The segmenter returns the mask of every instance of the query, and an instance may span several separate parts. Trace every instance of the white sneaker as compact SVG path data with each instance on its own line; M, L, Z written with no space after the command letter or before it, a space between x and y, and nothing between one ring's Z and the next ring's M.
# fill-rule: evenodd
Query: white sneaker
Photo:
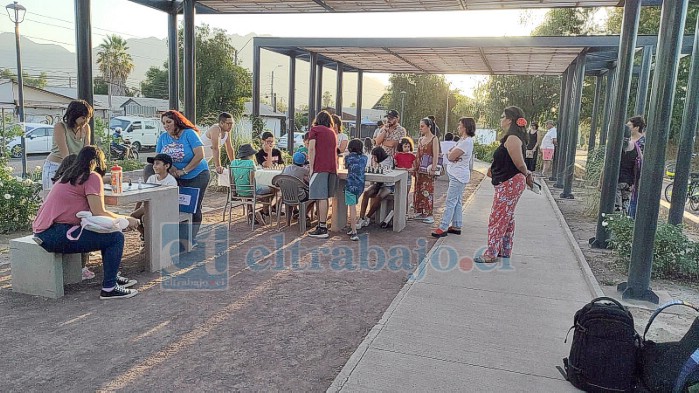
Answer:
M423 223L432 224L435 222L433 216L426 216L422 221Z
M356 224L356 229L361 229L362 227L366 227L369 225L369 221L368 218L362 219L363 218L358 218Z

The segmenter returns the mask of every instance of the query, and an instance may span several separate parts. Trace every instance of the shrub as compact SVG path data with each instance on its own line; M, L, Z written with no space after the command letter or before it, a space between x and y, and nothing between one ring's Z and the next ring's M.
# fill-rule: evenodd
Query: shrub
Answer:
M474 141L474 154L476 158L482 161L488 162L492 162L493 158L493 154L499 145L498 141L490 144L482 144Z
M23 230L29 230L42 201L39 195L41 188L41 183L28 179L23 179L12 176L12 167L7 166L7 160L4 158L0 158L0 233L6 233Z
M652 278L677 278L693 280L699 277L699 242L693 242L684 234L681 227L661 222L657 229L654 242L652 274ZM610 244L614 250L617 261L621 263L622 268L628 270L631 254L634 226L634 221L627 216L619 214L606 215L603 224L610 232Z

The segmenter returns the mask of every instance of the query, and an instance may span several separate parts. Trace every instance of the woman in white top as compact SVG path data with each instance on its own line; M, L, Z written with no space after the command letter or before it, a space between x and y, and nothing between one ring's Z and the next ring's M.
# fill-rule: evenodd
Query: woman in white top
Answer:
M201 135L201 138L204 148L205 161L213 160L215 171L219 174L223 173L224 168L221 164L220 151L220 147L223 143L225 147L227 155L231 160L235 158L234 150L230 136L234 123L231 113L224 112L219 115L219 122L209 128L206 132Z
M45 161L42 172L42 186L45 191L50 190L53 185L52 179L61 163L63 158L71 154L78 154L84 146L90 145L91 141L90 137L91 131L89 122L93 115L93 108L85 100L74 100L68 106L61 122L57 123L54 127L51 152Z
M475 136L476 124L474 118L463 117L459 120L458 127L461 137L456 145L451 148L447 153L448 164L447 165L447 172L449 179L449 184L446 197L445 208L439 227L432 232L432 236L437 237L444 237L449 233L460 235L462 230L462 199L464 190L470 179L470 165L473 153L473 136Z

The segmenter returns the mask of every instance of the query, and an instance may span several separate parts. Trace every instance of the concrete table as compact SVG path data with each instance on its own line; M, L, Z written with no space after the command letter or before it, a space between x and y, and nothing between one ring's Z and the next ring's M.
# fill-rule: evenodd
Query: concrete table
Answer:
M170 255L163 250L163 232L160 225L166 223L179 225L179 216L178 187L172 186L160 186L138 189L137 183L131 186L124 184L122 193L114 194L109 185L105 185L104 198L106 205L117 206L122 206L139 202L144 202L146 212L144 216L144 231L145 247L148 266L151 272L156 272L177 262L177 255Z
M395 188L393 202L393 208L394 212L393 221L393 232L401 232L406 227L406 215L408 192L408 174L407 170L395 169L383 174L371 173L365 173L365 181L370 182L382 182L386 183L395 182ZM339 184L332 202L333 210L331 225L331 231L341 231L347 224L347 208L344 197L344 191L347 175L347 169L340 169L338 172Z

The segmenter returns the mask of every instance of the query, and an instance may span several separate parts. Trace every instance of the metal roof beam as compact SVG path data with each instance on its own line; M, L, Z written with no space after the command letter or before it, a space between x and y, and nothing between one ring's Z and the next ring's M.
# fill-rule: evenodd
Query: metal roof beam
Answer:
M321 0L313 0L314 2L322 7L326 10L330 12L335 12L335 9L325 3L325 1Z
M487 58L487 57L482 48L479 48L479 52L482 60L485 66L488 68L490 75L494 75L494 72Z

